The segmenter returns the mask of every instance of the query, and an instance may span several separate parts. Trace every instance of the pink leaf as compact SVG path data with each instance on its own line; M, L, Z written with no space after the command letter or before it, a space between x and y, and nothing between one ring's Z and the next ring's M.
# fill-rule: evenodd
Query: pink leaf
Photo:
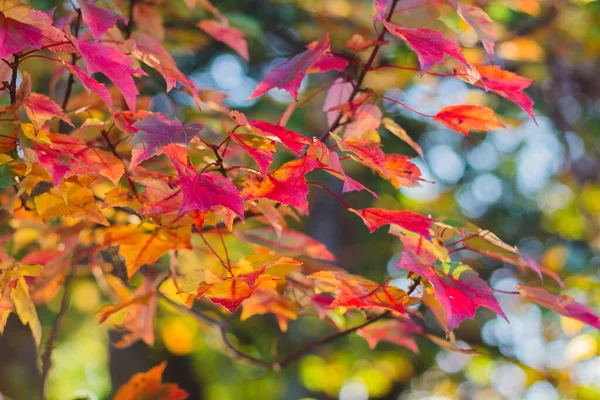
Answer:
M448 1L454 9L457 11L458 15L473 28L478 35L486 51L492 58L494 54L495 41L497 38L497 34L493 26L493 21L485 11L479 7L466 4L461 4L453 0Z
M27 47L37 49L42 46L42 33L40 29L32 25L26 24L6 16L0 11L0 58L5 58L15 53L19 52Z
M115 49L100 43L86 42L72 38L83 59L88 74L92 74L97 72L101 72L109 78L117 87L121 92L130 110L135 114L136 104L136 98L139 93L134 81L132 74L137 74L146 75L140 68L132 68L133 62L129 57Z
M79 67L73 64L64 63L65 66L69 71L74 76L79 80L88 93L94 92L108 105L112 108L114 107L113 101L110 92L105 85L101 83L87 75L85 71Z
M198 93L198 89L194 82L179 70L171 55L167 52L159 41L150 36L140 32L133 32L133 38L136 43L136 47L132 53L136 58L148 65L160 73L166 81L166 92L171 91L175 86L178 81L188 88L197 106L200 108L201 101Z
M341 113L341 111L329 111L332 109L345 103L349 100L350 96L353 91L353 84L344 80L344 78L338 78L330 88L327 94L322 110L327 112L327 117L328 125L331 126Z
M230 180L225 177L209 173L198 173L196 169L190 164L187 149L177 144L172 144L163 148L164 153L168 156L176 169L179 176L183 197L180 209L180 213L193 210L205 211L214 206L220 205L230 209L243 220L244 216L243 202L238 189Z
M199 124L190 124L182 125L179 120L170 121L165 115L158 113L145 115L142 119L137 121L134 125L138 130L131 140L132 148L132 156L129 168L132 169L144 161L152 157L163 153L163 147L173 143L181 144L187 146L192 138L204 127Z
M280 143L298 155L302 154L304 147L311 143L310 139L297 132L291 130L281 126L258 120L248 120L243 113L236 111L230 112L230 117L243 127L258 135Z
M445 37L441 32L429 29L405 29L396 24L382 21L389 32L398 38L406 42L412 50L416 52L419 60L422 75L430 69L434 65L438 63L444 63L444 56L447 55L454 58L466 66L467 68L471 68L469 64L464 57L458 44L452 40Z
M297 100L299 89L302 81L310 67L322 57L330 48L329 34L325 34L312 49L309 49L289 59L268 73L260 84L255 89L248 99L249 100L260 97L268 91L274 88L284 89L291 94L293 98Z
M397 225L405 229L415 233L427 239L431 237L429 229L430 223L435 222L435 220L413 212L405 210L388 210L377 208L369 208L361 210L349 209L349 210L360 216L363 221L371 233L385 225Z
M560 296L552 293L543 288L519 284L517 287L522 296L542 306L567 317L573 318L585 323L600 330L600 318L591 309L584 305L575 301L573 298L565 295Z
M124 18L115 14L111 10L104 9L90 3L86 0L80 0L79 3L81 7L82 18L96 40L99 41L102 35L111 28L115 26L116 22L120 19L123 20Z
M36 129L41 129L45 122L50 120L54 117L58 117L72 126L71 120L67 117L60 106L47 96L39 93L31 93L24 102L26 112L29 118Z
M249 59L247 43L244 37L244 33L238 29L234 28L223 22L211 20L205 20L198 23L198 26L215 39L226 44L228 46L234 50L248 62Z
M469 267L456 263L436 263L432 265L425 263L415 255L405 250L397 267L406 269L428 280L435 290L435 297L444 309L447 323L446 331L449 332L456 328L461 322L468 318L473 319L476 311L481 306L486 307L506 319L505 315L494 295L492 290L485 281L478 277L477 273Z

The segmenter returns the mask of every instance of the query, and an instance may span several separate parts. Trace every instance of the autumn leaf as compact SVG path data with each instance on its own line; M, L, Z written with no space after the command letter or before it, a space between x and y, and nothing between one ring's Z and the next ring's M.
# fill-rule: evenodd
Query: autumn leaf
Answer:
M230 276L225 278L217 277L213 277L213 281L200 283L197 293L198 298L203 297L210 299L213 303L218 304L224 307L232 313L236 311L244 301L252 296L257 288L268 282L281 279L279 276L270 274L268 270L275 267L284 265L293 267L302 264L297 261L286 257L282 257L275 255L258 255L243 259L232 267Z
M179 176L183 196L180 208L181 213L193 210L205 211L214 206L220 205L230 209L243 220L244 216L243 202L238 189L228 178L210 173L198 173L196 169L190 165L187 150L179 145L172 144L163 148L164 153L167 155L175 167Z
M282 126L272 124L264 121L252 120L248 120L244 114L238 111L232 111L229 115L233 120L253 133L263 137L280 143L296 154L298 155L302 154L304 147L312 142L310 139L297 132L288 129Z
M28 23L28 13L32 11L30 7L24 3L20 3L5 1L0 4L0 58L6 58L28 47L38 50L42 45L42 31L37 27Z
M119 388L113 400L184 400L189 397L188 393L174 384L162 382L162 375L168 363L163 362L146 372L135 374L129 381Z
M125 259L129 279L143 265L148 264L152 264L169 250L174 249L191 248L190 240L191 236L191 228L189 225L176 228L159 227L146 223L139 226L131 225L120 226L108 228L103 231L103 244L106 246L119 246L119 252Z
M456 0L448 0L448 2L457 12L459 16L473 28L479 37L486 51L492 59L494 55L495 40L497 39L497 34L493 25L493 21L485 11L479 7L467 4L458 3Z
M230 134L231 139L237 144L241 146L244 150L256 163L259 167L262 174L266 175L273 160L273 156L276 150L275 142L269 139L260 136L252 135L246 135L231 133Z
M344 78L337 78L328 90L322 109L323 111L327 112L327 121L329 126L332 126L336 119L340 116L341 112L340 110L330 111L333 109L343 104L347 103L354 88L351 82L346 81Z
M344 182L342 189L343 193L354 191L366 190L375 197L378 198L377 194L367 188L359 182L346 175L342 167L339 155L335 152L330 150L326 145L319 140L315 138L308 150L307 155L320 161L324 165L323 170L340 179Z
M249 59L247 43L244 37L244 33L240 30L230 26L228 23L221 21L209 20L205 20L198 23L198 26L208 34L217 40L224 43L234 50L248 62Z
M343 140L336 135L332 135L336 141L340 150L353 153L350 156L356 161L378 172L387 178L388 174L385 165L385 155L381 149L381 144L370 140L352 138Z
M416 53L419 60L421 75L425 74L430 68L436 64L443 64L445 55L452 57L470 69L470 64L466 61L458 44L452 40L447 38L439 31L428 29L412 29L404 28L394 23L381 20L388 31L398 38L406 42L412 50Z
M247 100L251 100L259 97L274 88L286 90L293 98L297 100L299 90L302 81L310 67L323 57L330 47L329 34L325 34L312 49L309 49L289 59L274 69L270 71L254 90Z
M72 126L73 126L72 122L64 113L61 107L48 97L42 94L36 93L32 93L24 100L24 104L27 115L36 129L41 129L45 122L50 120L54 117L58 117Z
M278 234L273 228L267 227L258 227L256 228L235 231L234 233L238 238L270 248L280 254L292 257L303 255L318 259L329 261L336 261L335 257L327 248L324 244L301 232L296 231L292 229L284 229Z
M51 176L55 186L60 185L63 180L73 176L81 176L90 175L109 178L116 186L124 173L124 167L122 161L114 155L96 147L90 147L83 141L72 136L51 133L46 135L51 144L37 143L35 149L36 155L40 164Z
M412 187L418 185L418 182L424 181L421 177L421 172L419 168L410 161L410 157L398 154L386 154L385 162L386 170L388 173L390 182L394 187L399 189L401 186Z
M247 174L244 181L243 194L244 198L249 200L254 199L265 198L294 207L303 213L308 213L308 203L307 196L309 189L305 177L306 174L322 166L319 161L311 157L306 156L301 158L287 163L265 176L252 173Z
M118 20L124 20L124 17L118 16L110 10L101 8L92 3L88 2L88 0L82 0L78 2L81 8L81 12L83 21L89 29L96 41L99 41L103 34L115 25Z
M167 52L159 41L152 37L141 32L134 32L132 36L135 41L135 47L132 51L133 56L151 67L160 73L166 81L166 91L170 92L176 85L179 82L186 87L198 107L200 107L201 103L200 95L197 87L193 81L179 70L172 56Z
M371 349L375 349L378 343L383 342L389 342L407 348L415 353L419 352L418 346L414 338L414 334L420 334L424 331L419 326L404 319L390 319L392 320L379 321L357 330L357 334L365 339Z
M348 209L360 217L368 228L371 233L383 226L392 224L397 225L403 228L420 235L427 239L431 237L430 230L430 224L436 220L413 212L404 210L388 210L377 208L369 208L360 210L354 209Z
M405 251L397 267L406 269L426 279L430 282L435 290L435 297L443 307L447 321L446 332L452 331L463 321L468 318L473 319L477 308L485 307L507 319L492 291L485 281L481 279L475 271L463 264L446 262L430 264L412 253Z
M79 67L73 64L69 64L63 62L63 63L67 69L74 77L78 79L88 94L92 92L96 93L109 107L113 108L114 106L112 98L110 92L105 85L99 82L93 78L87 75L85 71Z
M61 187L55 187L50 191L37 196L34 199L37 211L42 219L47 222L51 219L61 216L80 218L102 225L110 225L102 214L96 203L93 192L76 179L70 179L62 182Z
M72 38L72 40L79 52L85 65L88 75L98 72L101 72L109 78L121 92L130 110L135 114L136 106L136 98L139 93L132 76L133 74L146 75L140 68L132 68L133 62L129 57L112 47L99 43L82 41Z
M281 331L286 333L288 325L288 321L297 319L298 304L293 300L278 293L272 290L266 290L259 288L251 297L245 300L242 304L243 309L240 318L243 321L255 315L263 315L269 313L274 314L278 322Z
M396 136L406 143L423 159L424 159L423 151L419 144L412 139L404 129L393 120L389 118L384 118L382 121L382 125L388 130Z
M171 121L164 114L156 113L145 115L133 125L139 131L131 138L132 150L132 156L129 168L132 169L144 161L152 157L163 153L163 147L173 143L180 144L187 146L192 138L198 134L203 127L201 124L189 124L183 125L178 119Z
M578 320L596 328L600 330L600 318L588 307L576 301L572 297L565 295L556 295L543 288L520 284L518 284L517 289L525 298L564 316Z
M513 102L523 109L532 119L535 122L536 121L533 109L533 101L522 91L532 85L533 79L522 77L512 72L503 70L497 66L478 66L477 69L482 78L478 85L499 95Z
M487 131L504 127L506 126L498 121L494 111L488 107L477 105L457 105L453 106L447 106L443 108L432 118L450 128L468 137L470 130Z
M345 272L329 271L322 271L309 275L308 278L313 279L317 282L316 287L317 294L325 292L330 293L334 293L335 298L329 305L330 308L342 307L349 308L371 308L388 309L406 315L405 304L408 300L407 294L402 290L392 286L381 285L377 283L356 275L352 275Z

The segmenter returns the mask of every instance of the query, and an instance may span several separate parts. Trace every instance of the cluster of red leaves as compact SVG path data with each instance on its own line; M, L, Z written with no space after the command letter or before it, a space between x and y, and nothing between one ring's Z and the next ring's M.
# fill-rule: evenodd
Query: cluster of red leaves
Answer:
M419 185L423 181L418 167L406 155L385 153L375 131L382 125L422 156L422 149L398 124L384 116L377 102L381 95L359 88L373 61L361 66L361 77L337 79L329 89L323 108L331 128L319 139L284 127L295 106L287 110L278 123L249 119L239 111L230 111L213 96L208 105L221 115L223 130L218 134L197 123L186 123L141 109L137 81L147 75L140 67L140 61L164 77L167 92L180 85L200 106L203 92L180 71L161 43L163 30L151 28L156 14L148 3L135 1L133 17L138 29L117 29L126 20L117 9L82 0L80 9L57 20L16 0L0 3L0 59L23 78L17 88L15 75L3 77L12 104L1 109L0 163L8 166L16 191L3 193L4 217L14 221L11 230L24 226L40 230L35 240L18 244L11 235L2 238L2 243L26 247L28 254L20 260L0 250L0 332L12 310L40 336L34 304L50 300L75 266L94 275L117 304L100 310L102 321L123 310L128 314L117 326L127 331L117 346L127 346L138 340L153 344L153 322L158 296L171 287L171 297L190 307L195 299L206 298L227 313L243 307L242 320L257 314L275 313L282 330L302 311L316 310L324 320L332 309L358 309L392 318L359 330L372 347L382 339L417 350L412 334L424 334L423 303L448 334L483 306L505 318L492 288L470 267L449 257L458 243L464 248L539 274L547 272L492 234L469 224L456 228L412 211L376 208L355 209L329 189L306 178L316 171L324 171L343 181L342 194L351 191L371 191L345 173L343 161L352 160L373 171L395 187ZM326 190L363 221L370 233L388 224L404 248L398 268L409 271L415 283L409 291L400 290L391 278L379 284L330 265L335 259L322 243L287 227L287 219L309 214L310 185ZM532 81L494 66L471 66L457 43L436 30L409 28L393 21L397 0L375 0L375 22L417 53L422 75L449 56L461 64L451 76L514 101L533 118L533 104L523 91ZM274 88L284 89L296 100L304 75L346 70L350 61L330 49L329 33L269 72L249 97L254 100ZM65 110L47 95L31 92L31 81L22 63L42 51L56 52L57 71L99 98L97 108L106 112L104 121L87 116L87 109ZM482 105L458 105L445 107L430 118L466 136L472 130L486 131L503 127L493 110ZM188 1L190 8L199 5L216 18L200 21L197 26L248 60L247 44L242 33L207 1ZM540 287L518 286L523 297L599 328L598 317L570 298L554 296ZM119 392L117 398L134 398L128 393L142 390L152 397L185 398L177 389L159 383L164 364L136 378ZM481 8L447 1L478 34L487 52L492 55L495 34L488 16ZM356 52L372 49L373 60L380 46L389 45L384 30L376 41L355 34L346 45ZM296 155L294 160L272 167L279 146ZM56 131L52 124L54 116L75 127L71 135ZM227 246L236 241L246 243L245 252L230 254ZM144 282L135 289L127 282L144 268ZM119 109L113 88L120 92L127 110ZM99 72L112 82L110 88L96 79ZM168 281L160 271L164 261L169 264ZM252 158L258 171L243 163ZM71 64L59 56L65 53L72 56Z

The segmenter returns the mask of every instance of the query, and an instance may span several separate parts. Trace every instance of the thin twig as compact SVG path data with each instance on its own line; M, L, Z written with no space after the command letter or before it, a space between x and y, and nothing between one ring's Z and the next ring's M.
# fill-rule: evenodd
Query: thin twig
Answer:
M72 88L74 84L75 79L73 74L69 73L65 94L61 105L63 110L65 111L68 104L69 99L72 93ZM77 14L78 14L74 32L74 36L78 38L79 29L81 24L82 16L81 10L77 8ZM67 123L61 119L59 122L58 133L64 133ZM71 59L71 64L75 65L77 61L77 55L73 52Z
M368 60L364 66L357 80L353 90L347 102L351 102L360 91L363 82L367 74L371 68L375 60L381 46L380 44L374 47ZM340 112L338 116L328 130L320 139L323 143L328 138L330 134L336 130L340 125L344 114ZM395 8L399 0L393 0L385 20L389 22L391 19ZM379 42L383 41L386 32L383 28L377 39Z
M46 400L45 390L45 386L48 375L52 366L52 361L51 357L55 341L65 314L69 306L70 288L74 275L74 270L72 269L70 273L66 275L64 283L64 291L59 310L46 342L45 350L41 358L42 364L40 388L41 392L41 399Z

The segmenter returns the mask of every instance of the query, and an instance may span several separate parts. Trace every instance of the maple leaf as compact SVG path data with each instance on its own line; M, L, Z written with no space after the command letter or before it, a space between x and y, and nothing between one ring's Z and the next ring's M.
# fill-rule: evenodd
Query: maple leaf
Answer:
M409 145L412 149L416 151L419 156L424 159L423 151L419 144L412 139L404 129L393 120L389 118L384 118L381 122L384 127L396 136ZM387 156L386 158L386 164L387 162Z
M122 322L116 324L117 327L127 331L114 346L118 348L125 348L130 346L139 340L141 340L149 346L153 346L155 337L153 327L157 304L156 291L155 284L149 279L145 277L142 284L131 295L129 290L118 278L108 275L107 282L113 292L120 297L122 302L116 306L110 305L103 306L98 313L100 317L100 324L119 311L126 310L126 315Z
M135 47L131 53L138 59L153 68L161 74L165 80L166 84L166 91L169 92L175 87L178 81L187 88L194 99L197 106L200 107L201 101L197 86L192 80L180 71L171 55L167 52L159 41L152 37L141 32L134 32L132 36L135 41Z
M332 151L321 141L315 138L308 150L307 155L320 161L324 165L323 169L327 172L343 181L342 193L365 190L372 194L374 197L378 198L377 194L367 188L359 182L347 176L342 167L340 159L338 154Z
M478 105L457 105L453 106L447 106L442 109L432 118L450 128L468 137L470 130L474 130L487 131L504 127L507 127L497 120L494 110L487 107Z
M36 154L39 162L48 172L52 178L55 186L59 186L64 179L73 176L92 175L105 177L109 179L116 185L124 173L124 167L122 161L112 154L94 147L90 147L84 142L77 138L60 134L46 134L50 144L41 143L37 143L35 149Z
M146 372L135 374L129 381L119 388L113 400L184 400L189 397L188 393L175 384L162 382L162 375L168 363L163 362Z
M513 102L523 109L532 119L535 122L536 121L533 109L533 101L522 91L530 86L534 79L531 79L522 77L512 72L503 70L497 66L478 66L477 69L481 77L481 81L477 82L477 85L487 90L489 90Z
M304 147L312 142L311 140L305 136L297 132L288 129L282 126L272 124L264 121L254 120L248 120L244 114L238 111L232 111L229 115L237 123L255 134L280 143L293 152L298 155L302 154Z
M27 115L36 129L41 129L45 122L50 120L54 117L58 117L72 126L73 125L70 119L66 116L61 107L47 96L39 93L32 93L23 101Z
M129 57L112 47L100 43L86 42L71 38L71 39L79 52L85 65L88 75L98 72L101 72L109 78L121 92L130 110L135 114L136 104L136 98L139 93L134 81L132 74L147 75L144 71L139 68L132 68L133 62Z
M369 140L352 138L343 140L336 135L332 134L340 150L353 153L350 156L356 161L378 172L386 178L389 176L385 166L385 155L380 148L382 144Z
M212 277L210 281L200 283L197 293L199 299L203 296L211 300L213 303L221 305L227 309L232 313L236 311L244 301L252 296L257 288L268 282L281 279L282 277L265 272L273 267L282 266L297 266L302 263L290 258L266 254L250 256L243 259L231 268L231 276L224 279L219 277Z
M578 320L596 328L600 330L600 318L588 307L576 301L572 297L565 295L556 295L543 288L520 284L516 286L521 295L530 300L542 306L567 317Z
M404 210L388 210L377 208L368 208L363 210L349 209L349 210L360 216L363 221L371 233L383 226L392 224L397 225L412 232L414 232L430 240L430 224L436 220L413 212Z
M405 307L404 306L408 298L407 294L402 290L392 286L381 285L377 283L356 275L352 275L341 271L321 271L309 275L308 278L313 279L317 281L317 293L327 292L331 293L335 293L335 298L329 305L330 308L344 307L351 308L371 308L373 307L387 309L406 315Z
M471 68L469 63L466 61L458 44L452 40L447 38L439 31L428 29L413 29L403 28L397 24L381 20L388 31L398 38L406 42L412 50L416 52L419 62L422 76L434 65L439 63L444 64L444 55L447 55L457 60L468 68Z
M172 144L163 148L164 153L168 156L176 169L180 179L180 183L183 196L182 202L180 208L181 213L192 210L205 211L214 206L220 205L230 209L243 220L244 216L243 202L238 189L230 180L225 177L209 173L198 173L196 169L190 165L188 154L186 149L176 144Z
M205 20L198 23L198 26L215 39L224 43L234 50L248 62L249 59L247 43L244 37L244 34L241 30L231 27L227 22L211 20Z
M335 121L342 112L338 110L332 111L331 110L341 105L346 103L349 99L353 91L353 87L352 83L344 80L344 78L337 78L328 91L322 108L323 111L327 112L327 117L328 125L332 126Z
M124 17L118 16L110 10L101 8L92 3L87 0L82 0L78 2L80 6L83 22L87 25L95 40L99 41L103 34L115 25L118 20L124 20Z
M269 248L281 254L293 257L301 255L306 255L313 258L329 261L336 261L335 257L327 248L324 244L305 234L291 229L284 229L278 234L273 228L267 227L259 227L250 229L238 230L234 232L237 237L243 240L261 245Z
M444 328L449 332L453 330L463 321L468 318L473 319L478 307L485 307L495 312L506 319L506 317L494 295L492 290L485 281L481 279L475 271L463 264L446 262L431 265L412 253L405 251L397 267L406 269L428 280L435 290L435 297L441 305L445 313L447 324Z
M481 40L485 50L492 59L494 55L495 40L497 39L497 34L494 28L492 19L489 16L484 10L479 7L471 5L458 3L456 0L448 0L448 2L457 12L459 16L473 28Z
M382 117L382 112L379 107L374 104L361 104L352 114L352 121L347 126L344 135L346 139L352 138L363 139L367 133L375 131L380 126Z
M358 330L356 333L365 339L371 349L375 349L378 343L383 342L389 342L407 348L415 353L419 352L418 346L412 335L424 333L422 328L415 324L405 319L392 319L385 321L378 321Z
M410 157L398 154L385 154L386 160L385 164L389 177L390 182L397 189L403 186L409 187L416 186L418 181L423 181L420 170L416 165L409 161Z
M182 249L191 248L190 240L191 236L191 229L190 225L172 228L166 227L160 227L147 223L140 225L127 225L108 228L103 231L103 244L106 246L119 246L119 254L124 257L127 270L127 274L130 279L140 267L146 264L151 264L156 261L169 250L174 249Z
M243 309L240 318L243 321L255 315L263 315L269 313L274 314L282 332L286 332L288 327L288 320L293 320L297 319L298 304L291 299L277 293L276 291L259 288L253 293L252 297L245 300L242 304Z
M274 88L282 89L288 92L293 98L297 100L299 90L302 81L310 67L323 57L330 47L329 34L325 34L317 43L314 47L294 56L272 70L268 72L264 79L259 84L248 98L247 101L260 97L268 91Z
M30 7L24 4L14 1L5 1L0 4L0 58L5 58L19 52L28 47L35 49L42 47L42 31L37 27L28 23L26 17Z
M144 161L152 157L163 153L163 147L173 143L181 144L187 146L192 138L198 134L204 127L199 124L189 124L183 125L178 119L171 121L164 114L156 113L145 115L133 125L139 131L131 138L132 150L132 156L129 168L132 169Z
M103 101L113 109L114 105L110 92L106 86L93 78L87 75L85 71L79 67L73 64L64 63L63 60L63 64L72 75L78 79L88 94L92 92L96 93L100 98Z
M323 166L319 161L309 156L306 156L301 158L284 164L277 169L264 176L252 173L246 175L242 192L245 199L252 199L267 198L274 201L294 207L304 214L308 213L308 204L307 197L309 190L305 177L306 174Z
M269 139L260 136L250 135L243 135L232 133L230 133L230 137L236 144L240 145L249 156L253 158L260 169L262 174L266 175L273 160L273 155L276 151L275 142Z
M55 187L50 191L37 196L34 199L36 205L36 209L43 221L46 222L56 217L63 216L81 218L102 225L110 225L99 209L93 193L88 187L84 186L85 182L80 182L76 179L63 180L60 187Z

